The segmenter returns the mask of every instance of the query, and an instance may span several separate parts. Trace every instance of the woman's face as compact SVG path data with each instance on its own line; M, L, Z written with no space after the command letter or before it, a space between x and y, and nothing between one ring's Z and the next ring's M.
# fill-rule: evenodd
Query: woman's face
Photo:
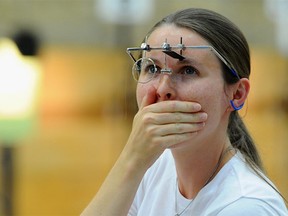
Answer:
M197 102L201 105L203 111L208 114L208 120L206 121L206 125L203 131L210 132L216 132L219 128L223 127L223 120L227 123L228 115L226 111L229 106L229 100L227 94L227 87L224 91L224 80L222 74L220 61L214 53L209 49L197 50L187 49L182 52L182 54L185 58L184 62L166 55L161 51L156 51L146 52L145 55L153 60L157 66L158 70L165 68L169 68L176 73L180 73L180 76L187 72L189 79L172 79L170 74L166 73L162 73L152 80L144 84L138 83L136 92L138 107L140 105L145 95L152 89L155 93L155 103L167 100L173 100ZM160 47L166 40L171 46L175 46L180 43L180 39L182 36L182 43L186 46L211 45L198 34L185 28L180 28L173 25L165 25L156 29L148 38L147 43L152 47Z

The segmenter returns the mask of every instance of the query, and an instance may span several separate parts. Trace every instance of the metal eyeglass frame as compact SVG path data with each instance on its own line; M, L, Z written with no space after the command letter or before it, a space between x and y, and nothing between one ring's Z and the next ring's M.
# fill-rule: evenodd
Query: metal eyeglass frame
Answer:
M208 49L212 50L217 57L227 66L233 75L239 79L240 79L240 77L232 65L225 60L225 59L213 46L209 45L188 46L185 46L182 42L182 38L180 38L180 44L179 44L175 46L170 46L170 45L167 41L163 43L161 47L152 47L148 44L146 42L142 43L140 47L135 47L127 48L127 52L130 57L134 62L135 63L137 62L136 58L133 56L132 52L135 51L147 51L149 52L153 50L160 50L171 57L174 58L181 60L185 59L184 55L183 57L182 55L182 51L186 49ZM180 52L178 53L172 50L179 50Z

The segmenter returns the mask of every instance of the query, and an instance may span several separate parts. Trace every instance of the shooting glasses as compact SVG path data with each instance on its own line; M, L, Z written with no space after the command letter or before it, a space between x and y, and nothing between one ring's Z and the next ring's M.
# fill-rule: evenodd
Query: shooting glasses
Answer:
M183 81L191 79L195 75L196 69L192 66L186 66L180 70L174 71L173 72L171 68L167 67L167 56L177 59L181 62L189 62L189 56L195 56L199 56L200 52L207 51L212 51L229 69L232 75L240 79L239 75L231 64L212 46L208 45L189 46L185 46L182 42L182 36L178 45L174 46L170 46L166 39L162 45L158 47L152 47L148 44L146 42L142 43L140 47L127 48L127 52L128 54L134 62L132 69L132 73L133 77L137 82L142 84L147 83L161 74L167 74L171 75L172 79L177 80L183 80ZM146 57L146 53L152 51L159 51L164 53L164 68L157 65L152 58ZM182 55L185 50L191 50L190 54L187 56ZM138 57L135 56L138 54Z

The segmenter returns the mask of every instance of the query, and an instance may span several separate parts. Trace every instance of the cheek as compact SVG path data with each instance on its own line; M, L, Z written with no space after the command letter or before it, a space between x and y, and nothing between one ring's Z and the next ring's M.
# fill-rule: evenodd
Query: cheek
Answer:
M229 102L228 102L223 88L211 88L213 89L209 89L210 94L206 94L203 99L202 104L203 109L208 115L208 119L206 123L207 127L206 131L209 132L215 131L221 128L222 128L223 124L227 121L228 114L227 116L227 110Z
M202 107L203 111L207 112L208 116L211 118L216 115L222 114L226 110L228 105L229 105L229 102L225 93L224 89L224 85L215 85L215 83L208 84L206 83L199 83L199 85L194 85L192 89L191 87L186 95L181 99L185 100L199 102Z

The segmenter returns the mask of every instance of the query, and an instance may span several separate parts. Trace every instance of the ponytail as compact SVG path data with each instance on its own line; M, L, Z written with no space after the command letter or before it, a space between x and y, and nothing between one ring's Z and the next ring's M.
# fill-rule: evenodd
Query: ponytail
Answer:
M262 162L254 142L245 125L242 119L237 111L233 111L235 112L232 112L229 119L228 130L228 135L231 143L233 147L241 152L244 156L248 164L254 169L259 169L263 172L264 172Z

